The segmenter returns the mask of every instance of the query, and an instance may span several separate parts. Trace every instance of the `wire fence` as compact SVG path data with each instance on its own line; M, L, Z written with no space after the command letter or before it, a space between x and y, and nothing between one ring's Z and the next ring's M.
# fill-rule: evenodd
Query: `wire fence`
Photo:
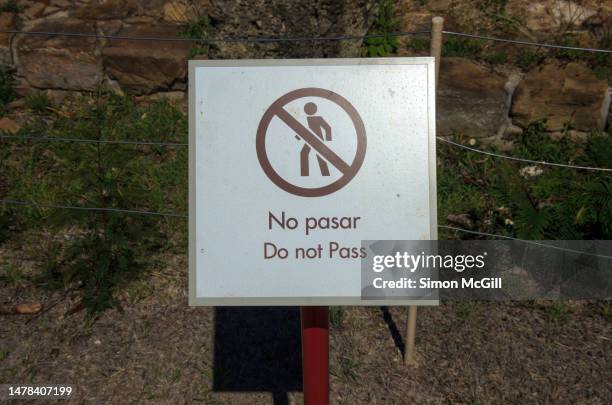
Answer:
M145 211L141 210L108 208L100 207L85 207L64 205L52 204L41 204L32 202L11 200L5 200L1 199L0 204L11 205L26 205L38 208L65 209L80 211L103 212L133 214L151 216L157 216L171 218L189 219L189 215L182 213ZM438 225L438 229L445 229L475 235L516 241L543 247L550 248L565 252L591 256L608 259L612 259L612 256L602 255L595 254L588 252L565 248L544 243L517 238L505 235L496 234L462 228L446 225Z
M427 34L432 32L428 30L407 32L394 32L382 34L354 35L338 35L319 37L304 36L302 37L251 37L201 38L179 37L159 37L137 36L106 35L102 34L90 33L56 32L46 31L0 30L0 33L33 36L68 37L89 38L111 40L145 41L154 42L188 42L213 44L218 43L247 43L302 42L328 42L358 40L372 39L390 37L403 37Z
M527 240L508 236L478 231L470 230L462 228L446 225L438 225L438 228L443 229L451 230L474 235L481 236L489 237L493 237L497 239L503 239L521 242L541 247L544 247L566 252L608 259L612 259L612 256L596 254L588 252L556 246L531 240Z
M266 43L299 42L324 42L362 40L391 37L406 37L418 35L431 34L429 30L405 32L392 32L381 34L353 35L340 35L316 37L309 36L297 37L242 37L210 38L165 37L132 36L110 35L90 33L10 30L0 30L0 33L31 36L68 37L93 38L97 39L139 41L166 42L188 42L213 44L218 43ZM441 31L446 35L463 37L482 40L543 48L570 50L597 53L612 53L612 50L605 49L571 46L536 42L503 38L451 31Z
M142 215L155 216L174 218L188 218L187 214L180 213L164 212L159 212L131 209L125 209L101 207L86 207L56 204L48 204L24 201L0 199L0 203L4 205L32 206L38 208L60 209L64 209L80 211L101 212L121 213Z
M442 137L437 137L438 140L469 151L498 158L539 165L543 165L580 170L585 170L607 172L612 172L612 168L605 168L575 165L534 160L515 157L496 153L482 150L458 143Z
M316 42L362 40L390 37L406 37L419 35L430 34L431 31L395 32L357 36L345 35L314 37L255 37L211 38L163 37L108 35L93 33L60 32L46 31L0 30L0 33L31 36L90 38L112 40L165 42L187 42L212 44L217 43L271 43L294 42ZM0 140L59 142L65 142L93 144L140 145L171 147L189 147L188 143L130 140L107 140L41 136L29 135L14 135L0 134ZM98 207L87 207L59 204L44 204L33 202L14 200L0 199L1 205L29 206L52 209L64 209L80 211L118 213L165 217L172 218L187 219L188 215L184 213L148 211L144 210ZM449 31L442 31L447 35L526 46L598 53L612 54L612 50L551 44L503 38ZM583 166L526 159L500 154L479 149L458 143L442 137L436 137L440 141L469 151L502 159L506 159L525 163L558 167L570 169L606 172L612 172L612 168L604 168ZM447 225L439 225L438 228L487 237L515 240L527 243L538 243L532 241L501 235L455 227ZM575 253L588 253L546 245L544 245Z
M582 47L561 45L553 44L532 42L530 41L517 40L502 38L487 36L448 31L441 31L447 35L456 36L495 42L508 43L512 44L544 48L568 50L580 51L598 53L612 53L612 50L604 49Z
M89 144L101 144L124 145L162 146L169 147L188 147L188 143L165 142L161 141L122 140L107 140L87 139L75 138L53 137L26 135L0 135L0 139L22 141L32 141L55 142L82 143Z
M149 146L180 147L189 147L188 143L169 142L157 141L123 140L102 140L74 138L55 137L26 135L0 135L0 140L29 141L58 142L66 142L92 144L138 145ZM479 149L458 143L443 137L437 137L437 140L472 152L490 156L497 158L510 160L525 163L557 167L580 170L585 170L605 172L612 172L612 168L605 168L576 165L528 159L505 155Z

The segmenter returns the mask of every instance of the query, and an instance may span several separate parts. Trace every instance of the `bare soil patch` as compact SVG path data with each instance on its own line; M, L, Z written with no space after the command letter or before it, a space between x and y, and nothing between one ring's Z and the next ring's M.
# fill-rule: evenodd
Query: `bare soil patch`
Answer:
M33 301L55 306L34 320L27 316L0 316L0 383L72 383L79 388L77 403L180 403L233 404L302 403L299 336L299 312L294 308L190 308L187 304L186 257L176 255L163 258L167 267L147 274L146 278L130 285L121 294L122 310L109 310L94 324L86 325L83 312L65 315L76 303L75 298L15 284L0 286L0 300L4 302ZM597 303L525 303L449 302L437 307L420 308L418 319L418 366L404 367L401 361L405 308L347 308L342 319L331 329L331 403L479 403L573 403L612 404L612 325ZM11 255L5 251L0 253L0 260L9 260Z

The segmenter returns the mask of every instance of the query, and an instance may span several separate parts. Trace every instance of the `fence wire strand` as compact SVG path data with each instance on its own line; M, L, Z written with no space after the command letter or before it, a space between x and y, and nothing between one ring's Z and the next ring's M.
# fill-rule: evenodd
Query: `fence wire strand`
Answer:
M121 209L98 207L84 207L55 204L41 204L32 202L0 199L0 203L6 205L33 206L39 208L62 209L96 212L107 212L133 214L188 219L189 215L180 213L147 211L131 209ZM612 256L600 255L577 250L564 248L539 242L516 238L508 236L477 231L446 225L438 225L438 228L451 230L481 236L517 241L535 245L542 247L551 248L572 253L587 255L608 259L612 259Z
M428 31L398 32L357 36L353 35L344 35L317 37L263 37L209 38L155 37L141 37L87 33L10 30L0 30L0 33L33 36L88 38L115 40L163 42L188 42L213 44L218 43L271 43L294 42L313 42L359 40L393 37L404 37L432 33ZM24 201L0 199L0 204L7 205L32 206L40 208L61 209L96 212L108 212L157 216L173 218L188 218L187 214L179 213L97 207L85 207L56 204L42 204ZM177 143L169 142L126 140L120 141L49 137L41 137L22 135L0 135L0 139L68 142L102 144L144 145L176 147L187 147L189 143ZM554 49L558 49L611 54L612 50L560 45L502 38L450 31L442 31L447 35L520 45ZM488 155L494 157L534 164L561 167L582 170L612 172L612 168L600 168L548 162L519 158L476 149L441 137L436 138L441 141L476 153ZM610 256L596 255L585 252L562 248L537 242L506 236L471 230L445 225L438 225L438 228L451 230L481 236L512 240L548 247L579 254L584 254L612 259Z
M48 36L52 37L56 36L116 40L145 41L156 42L190 42L214 44L215 43L258 43L291 42L318 42L356 40L372 39L390 37L401 37L428 34L432 32L428 30L407 32L394 32L382 34L354 35L344 35L313 37L263 37L209 38L166 37L160 37L108 35L103 34L42 31L0 30L0 33L35 36Z
M402 37L426 34L431 34L429 30L406 32L393 32L381 34L357 35L342 35L318 37L264 37L206 38L160 37L109 35L93 33L84 33L62 32L10 30L0 30L0 33L20 35L56 37L54 36L89 38L113 40L164 42L191 42L212 44L217 43L266 43L299 42L318 42L360 40L390 37ZM502 38L451 31L442 31L443 34L490 41L545 48L570 50L597 53L612 53L612 50L552 44Z
M506 155L499 154L482 150L464 145L441 137L437 137L438 140L469 151L486 155L494 157L527 163L534 164L551 166L567 168L579 170L601 171L606 172L612 172L612 168L604 168L585 166L557 163L542 161L533 160L520 158Z
M143 210L107 208L103 207L87 207L53 204L45 204L23 201L0 199L0 204L6 205L33 206L39 208L62 209L97 212L106 212L121 213L168 217L177 218L188 218L188 215L180 213L147 211Z
M52 137L42 137L23 135L0 135L0 139L20 140L47 141L54 142L52 141L82 143L93 144L113 144L136 145L164 146L171 147L187 147L188 143L163 142L159 141L150 141L128 140L104 140L84 139L74 138Z
M451 31L441 31L445 34L453 36L457 36L490 41L508 43L520 45L539 47L543 48L560 49L599 53L612 53L612 50L604 49L591 48L571 46L560 45L519 40L515 40L502 38L470 34Z
M108 144L158 146L171 147L189 147L188 143L153 141L125 140L102 140L73 138L53 137L42 137L26 135L0 135L0 140L4 139L9 140L37 141L60 142L69 142L91 144ZM500 154L479 149L458 143L442 137L436 137L440 141L472 152L486 155L498 158L533 164L550 166L581 170L585 170L607 172L612 172L612 168L604 168L566 164L543 161L520 158L507 155Z
M573 249L564 248L532 240L528 240L502 235L489 233L485 232L475 231L457 227L446 225L438 225L438 228L452 230L460 232L465 233L481 236L491 237L501 239L511 240L534 245L541 247L545 247L567 252L572 253L591 256L608 259L612 259L612 256L602 255L592 253Z

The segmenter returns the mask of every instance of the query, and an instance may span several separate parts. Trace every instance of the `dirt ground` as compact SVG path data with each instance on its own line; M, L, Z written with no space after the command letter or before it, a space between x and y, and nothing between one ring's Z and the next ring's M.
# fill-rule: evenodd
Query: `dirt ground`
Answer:
M49 310L39 316L0 316L0 383L69 383L77 386L79 403L177 403L236 404L302 404L299 334L299 312L294 308L190 308L187 304L186 257L177 255L165 259L166 268L149 273L146 278L129 286L121 295L123 310L109 310L95 323L86 326L83 312L66 315L76 301L76 297L32 289L25 285L0 285L0 302L43 302ZM405 368L401 361L405 308L347 307L342 317L334 316L331 332L331 399L334 404L385 403L462 403L477 404L500 403L543 403L612 404L612 326L608 307L601 303L533 303L449 302L437 307L420 307L418 315L418 365ZM0 252L0 260L7 260L6 252Z

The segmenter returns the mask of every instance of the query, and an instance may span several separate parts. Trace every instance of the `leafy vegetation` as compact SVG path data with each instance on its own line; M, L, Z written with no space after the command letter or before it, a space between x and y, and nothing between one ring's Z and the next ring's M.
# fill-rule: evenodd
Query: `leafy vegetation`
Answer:
M468 319L478 313L482 308L479 301L465 301L457 301L452 304L452 307L455 309L457 317L464 320Z
M20 13L22 11L23 7L19 4L17 0L8 0L6 1L0 5L0 12Z
M597 53L591 55L591 59L594 71L601 79L607 79L609 83L612 83L612 54L608 53ZM612 26L608 25L606 29L598 40L599 46L603 49L612 49Z
M531 48L521 48L516 59L516 65L525 71L538 64L542 62L545 58L545 53L539 50L540 49L534 50Z
M329 307L329 319L330 323L333 327L337 328L341 326L345 316L346 309L345 307L341 307L331 306L333 307Z
M0 142L0 198L37 202L42 206L0 206L0 243L13 235L23 239L24 245L38 246L34 254L39 264L34 274L23 275L16 266L4 266L2 279L11 283L32 282L41 287L62 290L75 289L81 292L83 306L92 319L107 308L119 306L115 291L139 277L143 270L152 266L151 252L167 249L185 249L185 222L151 216L102 211L82 211L45 208L48 204L164 212L187 212L187 148L67 142ZM440 224L445 223L450 214L467 216L470 229L527 239L610 239L612 235L612 176L605 173L539 166L534 169L519 163L496 159L440 144L438 182ZM55 108L49 108L48 99L36 95L29 98L26 104L35 111L45 111L21 130L28 135L118 141L130 139L185 142L187 130L186 116L167 100L139 105L131 98L101 91L89 96L76 96ZM599 167L612 167L612 136L606 133L590 135L583 143L566 136L555 142L548 138L543 123L535 123L518 136L512 155L529 159ZM342 308L332 308L330 319L335 328L343 324L344 312ZM441 238L466 238L470 236L443 229ZM129 296L136 301L141 294L135 290Z
M509 58L509 62L513 63L524 71L543 63L546 59L553 59L563 63L575 62L587 65L591 68L600 79L606 79L612 83L612 54L597 52L587 52L576 49L528 47L521 47L515 57ZM588 41L569 30L564 31L547 41L541 41L552 43L563 46L579 48L584 47L592 47L602 49L610 49L612 46L612 31L606 31L604 28L600 34L597 30L588 34Z
M150 250L170 247L162 241L172 238L184 244L184 223L170 222L154 216L102 211L83 211L46 208L42 205L58 204L81 207L106 207L112 209L131 209L147 211L186 211L186 150L148 146L66 142L33 143L29 144L10 144L12 160L3 159L0 172L4 174L0 181L10 181L6 199L39 202L41 206L18 207L25 239L31 238L39 248L39 271L31 277L31 281L42 287L58 289L77 289L82 292L82 305L93 319L106 308L119 306L113 294L115 288L135 279L149 262ZM130 98L101 92L92 97L82 97L56 114L51 122L43 116L22 130L26 133L43 136L101 140L123 140L130 139L186 142L186 122L184 114L167 101L162 100L149 105L138 105Z
M555 301L545 308L544 314L546 321L552 324L560 324L566 322L570 317L572 313L572 308L563 302L557 302Z
M489 36L558 44L573 47L592 47L609 50L612 46L612 28L605 24L586 32L583 27L577 30L574 21L557 27L557 31L550 34L550 38L533 38L526 34L528 30L522 17L514 11L508 12L508 0L476 0L473 5L458 3L447 9L447 16L457 30L468 33L487 33ZM606 79L612 84L612 55L608 53L587 52L571 49L551 49L539 47L518 46L517 52L510 50L507 44L501 44L491 41L445 35L442 50L442 57L463 57L495 65L511 64L527 71L551 59L562 63L577 62L588 65L600 79ZM392 33L398 30L399 24L395 17L395 3L385 0L380 3L380 12L367 34L376 36L364 40L362 48L362 56L377 57L388 56L397 52L400 46L404 46L418 56L428 51L430 38L424 37L415 37L407 40L401 44ZM427 2L420 0L420 6L425 7Z
M501 64L505 64L507 61L507 56L505 53L501 52L492 52L494 53L489 53L485 54L484 59L487 63L489 63L493 65Z
M428 52L430 49L431 40L427 37L414 37L409 40L408 45L413 51L418 53L423 52Z
M597 308L598 307L599 311L598 311L601 316L605 318L608 322L612 322L612 303L609 302L611 301L601 301L596 304Z
M571 49L555 49L550 52L551 56L562 62L573 62L584 63L592 68L600 79L606 79L612 83L612 54L608 53L601 53L587 52ZM569 47L581 47L585 45L580 42L576 36L570 33L566 33L557 40L557 44ZM601 36L597 43L596 47L603 49L610 49L612 46L612 33L608 33Z
M387 56L395 52L399 46L398 38L392 34L397 30L398 24L394 17L394 3L389 0L384 0L380 3L378 16L368 33L371 37L364 39L362 50L363 56L372 57L382 57Z
M353 382L357 381L358 370L360 366L358 362L352 358L347 356L340 356L337 360L337 365L333 366L330 370L330 374L334 375L344 381Z
M33 92L27 96L25 100L26 106L35 112L41 114L48 112L47 110L51 107L51 101L45 92Z
M440 145L440 156L444 162L439 168L438 180L440 223L451 214L466 214L477 229L487 232L526 239L555 239L564 240L597 239L606 240L612 238L612 176L606 173L549 167L538 167L527 171L523 165L456 149ZM536 123L528 128L517 140L513 155L523 158L598 167L612 167L612 135L604 133L591 135L584 145L565 137L561 141L552 142L545 133L542 123ZM444 238L467 237L456 233L444 231Z
M496 35L509 35L513 34L517 31L517 27L521 26L521 21L515 16L509 15L506 11L508 0L480 0L478 6L482 12L484 17L490 25L486 32L495 32Z
M209 33L210 29L210 18L206 15L200 15L196 18L188 22L182 29L180 33L183 37L197 40L190 53L189 58L198 55L208 55L210 50L210 37Z
M460 57L475 58L479 56L483 48L483 41L468 38L454 37L449 37L444 42L442 46L442 56L447 57Z
M574 50L570 49L553 49L553 55L558 59L565 62L581 60L586 59L589 55L585 55L583 51ZM571 36L564 36L556 42L558 45L570 47L580 47L581 45L577 39Z
M16 98L15 86L16 82L14 76L15 72L13 68L5 65L6 66L0 66L0 116L3 116L5 114L7 105L11 102Z

